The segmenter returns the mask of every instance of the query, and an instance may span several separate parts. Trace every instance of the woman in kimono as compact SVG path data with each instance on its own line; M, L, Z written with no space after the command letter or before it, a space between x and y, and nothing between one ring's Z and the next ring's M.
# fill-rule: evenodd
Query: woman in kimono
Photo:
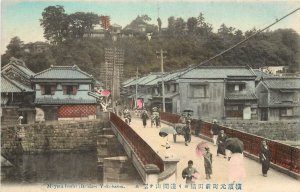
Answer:
M144 129L145 128L146 128L147 123L147 119L149 118L146 110L143 110L141 117L142 119Z
M271 155L270 151L267 145L265 140L263 140L262 143L260 154L260 161L262 164L262 173L264 177L267 177L267 173L269 169L270 165Z
M209 147L205 147L206 152L203 154L204 160L204 165L205 169L206 179L211 179L210 175L212 174L212 155L209 150Z

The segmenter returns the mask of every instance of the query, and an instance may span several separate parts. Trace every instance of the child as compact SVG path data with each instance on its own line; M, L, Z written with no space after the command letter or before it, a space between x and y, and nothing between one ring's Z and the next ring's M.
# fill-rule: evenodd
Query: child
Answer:
M210 152L209 147L205 147L206 152L205 152L203 156L204 158L204 165L205 169L206 179L211 179L210 175L212 174L212 154Z
M194 183L193 178L195 179L195 177L196 179L195 174L199 172L193 167L193 162L194 161L190 160L188 162L188 167L187 167L182 171L182 175L183 179L186 179L186 183L188 184L190 183Z

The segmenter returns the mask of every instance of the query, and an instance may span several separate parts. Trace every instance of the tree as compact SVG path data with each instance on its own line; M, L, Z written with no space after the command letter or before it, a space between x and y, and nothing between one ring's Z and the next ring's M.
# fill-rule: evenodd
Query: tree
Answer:
M88 34L90 34L90 32L93 28L93 26L99 23L99 17L97 14L91 13L77 12L72 14L71 13L68 17L69 27L69 32L71 37L74 38L82 38L86 32L87 35Z
M160 18L157 19L159 31L160 33L161 31L162 22Z
M205 19L203 15L204 14L200 12L199 16L197 18L197 34L203 37L203 38L207 38L212 31L212 25L206 22Z
M7 50L6 53L9 57L13 57L20 58L23 56L24 52L23 48L24 46L24 44L19 37L16 36L12 38L10 42L7 46Z
M196 31L198 23L197 18L193 17L192 17L188 19L187 22L188 31L191 32L191 33Z
M49 6L43 10L42 15L42 19L40 19L40 24L44 29L44 37L51 42L51 43L56 44L60 43L68 37L69 31L68 25L69 23L67 19L67 14L65 14L65 10L64 10L63 6L57 5L55 6Z

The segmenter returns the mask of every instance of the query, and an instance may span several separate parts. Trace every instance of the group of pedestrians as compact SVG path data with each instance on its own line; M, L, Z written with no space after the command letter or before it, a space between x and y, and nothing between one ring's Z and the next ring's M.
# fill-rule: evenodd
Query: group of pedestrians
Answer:
M183 179L185 179L187 184L192 183L194 183L195 180L198 179L199 175L199 173L196 168L193 167L193 161L191 160L188 161L188 165L184 170L183 168L182 175ZM210 151L209 147L205 147L205 151L203 155L204 160L204 164L205 174L206 175L205 179L211 179L212 171L212 154Z
M224 130L219 127L216 120L214 120L212 125L211 132L213 136L213 145L216 146L217 144L217 156L221 155L220 154L224 156L224 158L228 158L228 161L232 161L229 163L233 165L229 166L232 167L230 171L234 174L236 173L236 168L237 170L239 166L242 170L241 165L242 161L240 155L235 155L239 153L235 153L233 154L228 150L226 148L226 141L229 137L225 134ZM263 140L261 144L259 158L262 165L262 175L267 178L267 173L270 167L271 155L269 148L268 148L266 140Z
M226 141L229 137L226 134L223 129L218 126L216 121L214 120L212 125L211 132L213 136L213 145L217 147L217 156L223 155L223 157L229 161L228 170L228 178L230 182L244 181L246 175L244 161L243 152L232 152L226 149L227 148ZM267 173L270 167L271 153L267 144L266 140L262 140L259 157L262 167L262 175L267 178ZM189 159L188 165L182 172L182 176L186 181L186 183L193 183L197 179L199 174L196 168L193 167L193 161ZM205 152L201 155L203 156L206 179L210 179L213 172L212 168L213 156L210 151L209 147L205 146Z
M147 121L150 117L151 123L151 127L155 126L156 128L160 127L160 115L158 111L158 108L157 107L153 107L152 110L152 114L150 115L148 115L148 113L146 109L143 109L141 113L141 117L144 129L147 125Z

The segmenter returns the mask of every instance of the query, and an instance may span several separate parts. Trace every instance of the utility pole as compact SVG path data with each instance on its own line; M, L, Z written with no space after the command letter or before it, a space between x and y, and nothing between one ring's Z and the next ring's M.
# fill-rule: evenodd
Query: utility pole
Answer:
M113 77L112 80L112 105L114 111L115 103L115 88L116 90L115 84L116 80L115 82L115 61L116 47L114 47L113 50L113 62L112 77Z
M166 51L164 51L161 49L160 48L160 52L156 52L160 54L161 65L162 79L162 98L163 112L165 112L165 97L164 78L163 80L164 72L164 62L163 57L164 59L164 53L166 53Z
M136 75L136 79L135 92L135 108L137 108L137 104L138 92L138 81L137 83L138 77L138 66L137 68Z

